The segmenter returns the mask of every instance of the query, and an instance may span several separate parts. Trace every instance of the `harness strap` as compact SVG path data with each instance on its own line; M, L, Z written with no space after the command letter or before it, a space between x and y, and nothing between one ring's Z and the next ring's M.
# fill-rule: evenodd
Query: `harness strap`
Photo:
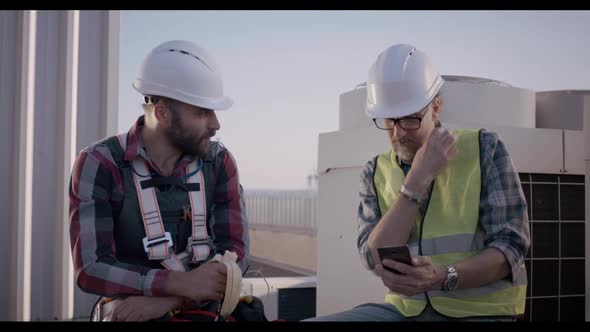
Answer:
M206 260L210 255L212 243L211 239L208 235L206 221L206 196L204 176L196 160L187 166L185 173L189 176L185 185L179 179L161 178L152 179L145 160L139 156L131 161L132 171L146 236L143 240L144 248L150 260L162 260L161 264L168 269L176 271L186 271L186 262L197 263ZM174 254L173 241L170 233L165 231L155 192L154 186L162 183L167 183L184 186L182 188L188 189L191 208L192 235L188 239L186 252L178 255ZM119 143L125 152L126 149L127 134L123 133L117 136Z

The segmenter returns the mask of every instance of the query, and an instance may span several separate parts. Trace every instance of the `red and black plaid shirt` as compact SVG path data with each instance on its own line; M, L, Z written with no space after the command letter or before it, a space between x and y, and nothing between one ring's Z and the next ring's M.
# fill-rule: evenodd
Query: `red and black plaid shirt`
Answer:
M84 291L105 296L134 295L164 296L163 289L168 270L128 264L117 260L117 256L113 233L115 216L120 211L124 195L124 187L120 171L109 148L101 141L83 149L77 156L72 173L69 192L70 202L70 238L76 280L79 287ZM215 222L213 230L217 250L233 250L238 256L238 263L243 271L246 265L249 248L247 216L236 163L228 150L213 141L212 146L216 152L214 158L219 161L213 173L204 175L215 177L214 201L215 207L212 212ZM124 157L128 162L140 155L147 160L151 172L160 173L155 164L150 161L141 142L138 129L145 123L142 115L130 130ZM185 155L175 166L173 176L183 177L187 165L194 161L194 157Z

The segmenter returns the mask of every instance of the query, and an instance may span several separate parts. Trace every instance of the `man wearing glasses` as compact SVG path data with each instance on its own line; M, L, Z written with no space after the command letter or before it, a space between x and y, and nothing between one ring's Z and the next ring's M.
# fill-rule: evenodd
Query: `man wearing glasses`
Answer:
M441 99L438 93L444 81L423 52L410 45L399 44L390 47L380 54L369 71L366 109L378 129L384 130L392 145L392 149L370 160L361 173L360 205L358 209L359 231L357 243L363 265L381 278L383 283L390 291L385 297L385 303L367 303L347 311L313 319L317 321L380 321L513 320L524 313L527 281L524 259L530 244L527 207L517 173L503 143L495 133L483 130L464 129L451 131L440 125ZM378 248L407 245L411 254L411 265L379 256Z

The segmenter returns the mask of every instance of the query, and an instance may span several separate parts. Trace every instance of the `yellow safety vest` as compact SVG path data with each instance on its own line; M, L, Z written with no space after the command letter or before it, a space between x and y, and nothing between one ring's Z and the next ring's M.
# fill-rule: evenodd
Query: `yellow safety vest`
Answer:
M459 153L441 173L436 177L425 217L419 212L416 219L416 224L408 241L412 253L421 251L421 256L431 256L434 265L449 265L476 255L484 249L484 233L478 223L481 185L481 175L479 141L479 130L454 130L458 137L456 145ZM429 300L433 308L446 316L457 317L511 315L524 314L527 283L526 270L523 263L517 275L516 282L506 279L502 279L482 287L445 292L441 290L431 291L410 297L395 293L387 293L385 300L393 305L406 317L420 315ZM403 171L396 161L396 153L392 150L378 156L374 177L380 211L383 216L396 200L405 177Z

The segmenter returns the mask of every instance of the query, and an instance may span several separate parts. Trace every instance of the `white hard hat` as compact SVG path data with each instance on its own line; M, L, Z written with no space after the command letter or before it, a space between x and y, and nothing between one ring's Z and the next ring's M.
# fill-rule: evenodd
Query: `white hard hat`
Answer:
M223 95L223 90L221 74L218 67L205 49L189 41L175 40L162 43L151 51L144 60L139 70L137 77L133 83L133 87L144 96L162 96L207 109L222 110L230 108L233 103L232 99Z
M410 115L419 111L430 103L436 95L443 83L443 79L430 62L426 54L410 45L404 44L398 44L390 47L381 53L369 70L367 86L366 112L373 118L396 118Z

